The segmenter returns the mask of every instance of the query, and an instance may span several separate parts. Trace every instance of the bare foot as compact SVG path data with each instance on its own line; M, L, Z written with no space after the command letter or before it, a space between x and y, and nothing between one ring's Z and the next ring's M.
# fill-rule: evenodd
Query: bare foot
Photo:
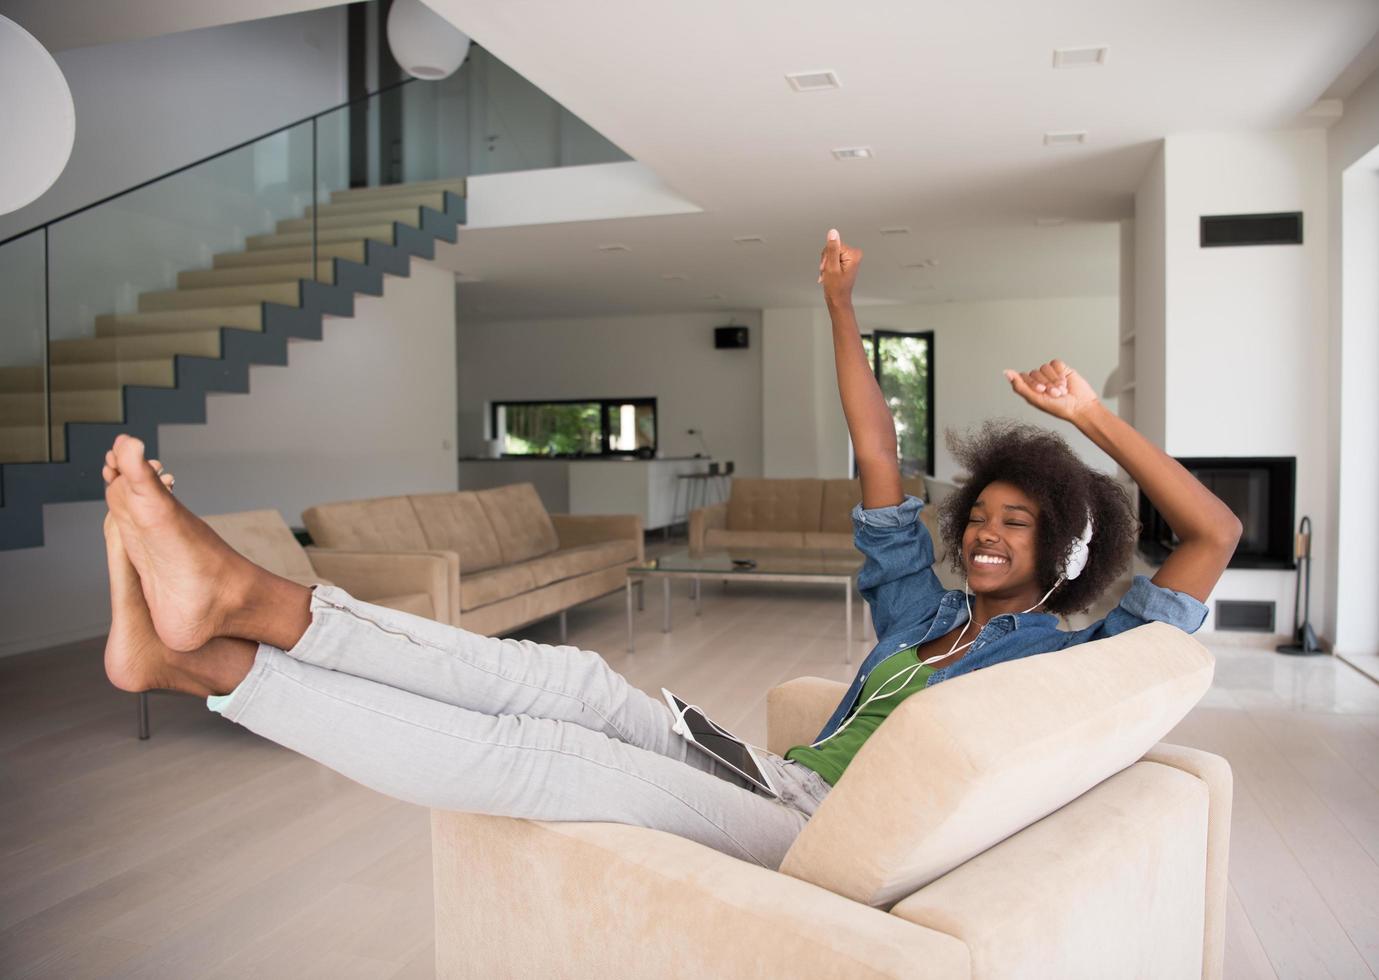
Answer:
M290 650L311 623L310 590L258 567L231 548L205 523L172 497L170 474L160 483L158 469L145 459L143 442L123 434L117 437L102 472L107 482L106 499L130 562L134 565L157 636L173 651L188 653L199 649L215 637L237 637Z
M243 601L254 567L227 545L211 528L176 501L145 460L142 441L122 434L114 443L115 474L106 488L106 498L125 551L137 574L157 636L173 651L191 652L225 632L225 611Z
M256 646L246 641L225 638L215 639L194 653L180 653L167 647L158 636L148 609L136 570L130 562L123 546L118 525L108 514L104 526L111 589L112 623L105 651L105 667L111 683L123 691L173 690L200 696L229 693L252 667Z

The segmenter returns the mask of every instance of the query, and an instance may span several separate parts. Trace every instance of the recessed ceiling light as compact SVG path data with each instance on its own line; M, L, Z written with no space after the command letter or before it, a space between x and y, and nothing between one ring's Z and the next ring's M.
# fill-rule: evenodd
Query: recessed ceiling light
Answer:
M599 251L608 253L625 252L630 252L630 248L624 244L618 243L611 243L598 246Z
M764 237L759 235L734 236L733 240L736 244L743 245L764 245L765 241Z
M888 226L880 229L881 236L898 236L910 234L911 230L908 226Z
M1053 67L1057 69L1083 67L1098 67L1106 65L1110 47L1104 46L1089 47L1055 49L1053 55Z
M725 297L721 294L716 293L714 294L709 294L706 298L712 301L722 301Z
M842 161L853 160L870 159L874 157L874 152L870 146L855 146L853 147L845 147L832 149L832 153L835 159Z
M1062 217L1039 217L1034 220L1037 227L1052 227L1061 225L1065 223L1066 219Z
M819 70L794 73L787 73L785 77L790 86L797 92L805 92L820 91L840 88L840 82L836 73L831 70Z
M662 274L661 279L668 281L687 281L689 277L687 275L679 273L669 273L665 274Z
M902 264L902 268L911 269L930 269L937 266L936 260L932 258L928 258L914 262Z
M1066 146L1086 144L1088 135L1087 131L1053 131L1044 133L1044 145L1049 146Z

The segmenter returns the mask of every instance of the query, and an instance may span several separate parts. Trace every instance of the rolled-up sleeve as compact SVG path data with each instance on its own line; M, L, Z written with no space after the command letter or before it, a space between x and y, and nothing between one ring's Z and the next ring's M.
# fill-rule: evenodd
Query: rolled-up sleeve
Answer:
M1119 634L1151 622L1159 622L1174 626L1189 634L1199 630L1208 612L1206 605L1190 595L1156 585L1147 577L1140 575L1135 577L1130 588L1117 606L1105 619L1082 632L1091 634L1087 639L1102 638Z
M864 510L859 503L853 510L854 543L865 559L858 577L858 589L870 606L877 635L882 637L910 618L920 619L938 603L944 590L933 570L934 548L928 531L918 518L924 503L908 495L899 505Z

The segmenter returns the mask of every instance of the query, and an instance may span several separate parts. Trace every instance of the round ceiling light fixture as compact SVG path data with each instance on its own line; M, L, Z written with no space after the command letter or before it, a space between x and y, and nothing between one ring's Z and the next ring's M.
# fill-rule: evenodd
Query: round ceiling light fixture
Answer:
M0 214L10 213L36 200L54 184L70 158L75 136L75 114L71 91L56 61L36 38L9 18L0 16L0 129L8 148L0 156Z
M398 64L410 75L419 79L434 81L448 77L462 65L469 51L471 39L447 20L419 0L395 0L389 12L387 23L387 33L390 50Z

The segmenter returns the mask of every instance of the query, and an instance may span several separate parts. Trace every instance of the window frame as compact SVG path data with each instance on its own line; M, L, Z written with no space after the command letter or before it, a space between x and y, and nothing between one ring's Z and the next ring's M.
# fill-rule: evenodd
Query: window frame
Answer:
M925 476L935 479L936 423L935 378L936 374L936 353L935 334L934 330L914 331L891 330L878 328L859 334L863 340L871 339L872 366L873 374L879 387L881 383L881 348L876 339L890 337L909 337L918 338L926 344L928 366L925 395L927 403L927 430L925 434ZM852 469L854 478L858 475L856 459L849 440L849 446L852 457Z
M637 458L640 453L644 453L646 447L636 450L611 450L611 434L608 427L608 408L630 404L636 406L650 406L652 413L652 444L650 450L653 458L659 448L659 418L658 399L653 396L634 397L496 400L489 403L489 430L493 439L502 438L498 429L498 412L500 408L530 406L561 405L598 405L600 436L600 452L579 454L519 453L502 452L502 457L520 459L566 459L611 457L616 458Z

